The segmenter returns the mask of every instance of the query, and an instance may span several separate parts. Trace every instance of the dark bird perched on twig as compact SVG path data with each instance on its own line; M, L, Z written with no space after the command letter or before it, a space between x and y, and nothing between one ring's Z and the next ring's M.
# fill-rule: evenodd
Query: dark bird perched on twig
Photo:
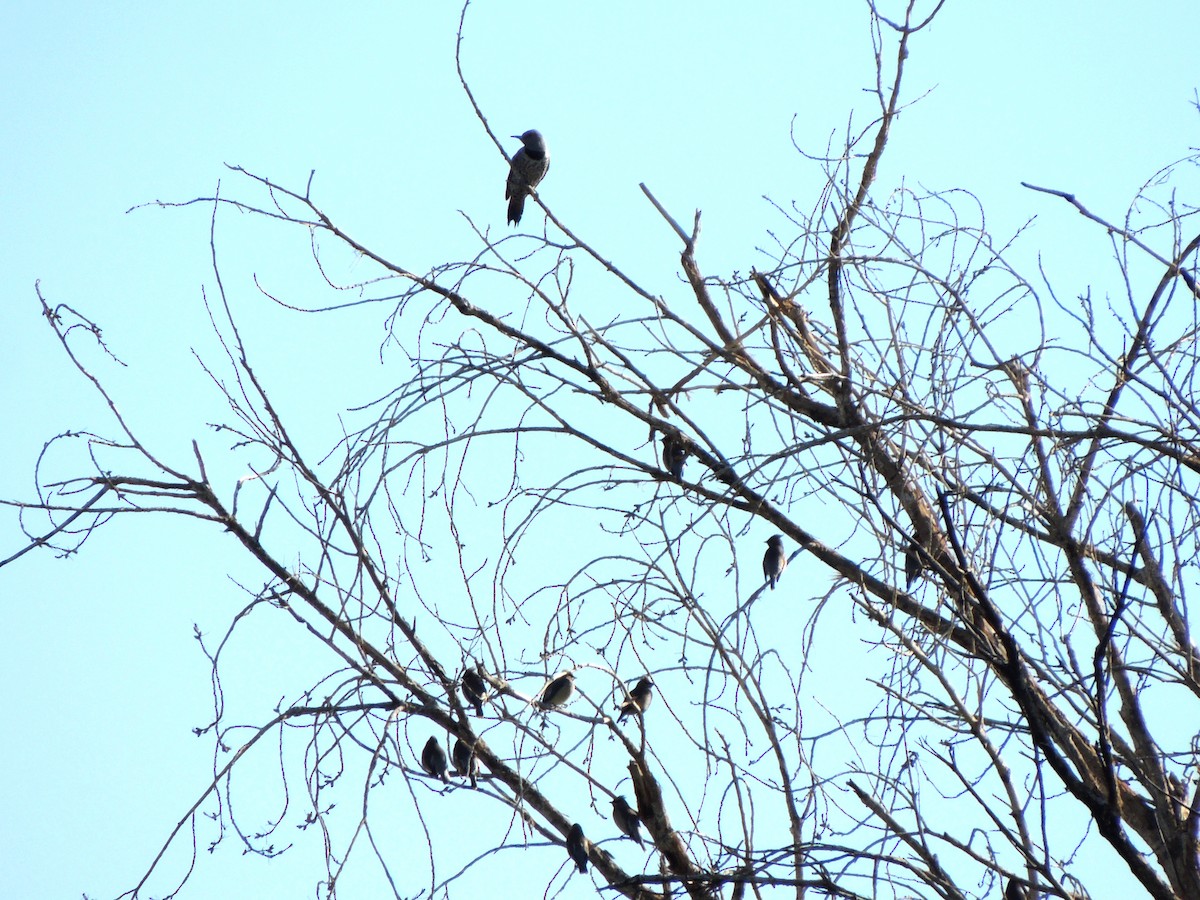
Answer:
M455 771L458 776L469 778L472 787L476 787L480 766L478 759L473 751L460 737L455 743L452 752L452 759Z
M654 680L648 675L640 680L619 707L618 723L622 722L626 716L633 714L641 716L652 703Z
M544 138L538 130L530 130L519 136L523 146L511 158L510 171L507 180L505 197L509 201L507 218L509 224L518 225L522 216L526 196L536 193L535 189L548 172L550 156Z
M427 774L441 779L445 783L449 785L447 757L439 742L435 736L431 736L424 747L420 760L421 767Z
M914 583L921 574L926 568L922 560L920 553L915 545L910 545L905 553L904 562L904 566L906 582L906 590L911 589Z
M681 480L684 466L689 454L686 446L673 435L668 433L662 437L662 455L663 465L674 479Z
M639 846L644 847L643 839L640 833L641 820L637 812L633 810L623 796L617 796L612 800L614 822L622 833L636 842Z
M574 694L574 686L575 676L573 671L567 671L554 678L544 688L537 702L542 711L562 706Z
M787 563L787 559L782 546L783 536L777 534L767 540L768 548L763 559L763 567L764 577L773 591L777 582L785 570Z
M581 826L576 823L571 826L566 842L567 851L570 857L576 864L580 873L587 873L588 851L590 843L584 834Z
M910 546L905 552L904 561L904 567L906 583L906 589L910 589L922 570L922 566L919 554L915 547Z
M1014 878L1010 878L1004 894L1004 900L1027 900L1028 893L1022 885Z
M463 670L460 687L465 700L474 706L477 717L483 717L483 703L487 696L487 686L481 675L473 668L468 667Z

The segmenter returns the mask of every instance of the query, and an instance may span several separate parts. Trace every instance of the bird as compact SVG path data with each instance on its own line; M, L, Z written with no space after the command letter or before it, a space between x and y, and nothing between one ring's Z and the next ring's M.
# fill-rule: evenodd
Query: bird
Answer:
M479 770L479 762L472 749L460 738L455 743L452 752L452 757L455 773L461 777L469 778L472 787L476 787L476 781Z
M773 591L787 564L787 559L784 553L782 545L783 536L777 534L767 540L768 548L763 559L763 568L764 576Z
M612 802L614 822L622 833L636 842L639 846L644 847L643 839L640 833L641 819L637 812L631 808L624 796L617 795Z
M575 676L573 671L567 671L554 678L543 689L537 702L542 711L562 706L574 694L574 686Z
M904 564L906 583L906 590L911 588L916 580L924 570L925 568L919 553L915 546L910 545L905 553Z
M422 769L431 776L439 778L445 783L449 785L447 757L439 742L435 736L431 736L425 745L421 755L420 762Z
M647 675L640 680L619 707L618 724L629 714L642 715L650 705L653 698L653 691L654 682L651 676Z
M513 156L510 165L510 171L507 179L505 197L509 201L507 218L510 225L519 224L523 213L525 197L536 193L535 189L548 172L550 156L545 140L538 130L528 130L522 134L512 136L521 140L523 145Z
M1004 900L1026 900L1028 895L1023 886L1014 878L1010 878L1004 894Z
M587 869L589 842L579 824L576 823L572 825L566 840L566 846L569 856L576 864L580 873L586 873Z
M685 445L672 434L665 434L662 439L662 457L664 466L675 480L681 480L684 466L689 454Z
M474 706L477 717L483 717L483 703L487 695L487 686L481 675L474 668L466 668L463 672L460 685L462 693L466 701Z

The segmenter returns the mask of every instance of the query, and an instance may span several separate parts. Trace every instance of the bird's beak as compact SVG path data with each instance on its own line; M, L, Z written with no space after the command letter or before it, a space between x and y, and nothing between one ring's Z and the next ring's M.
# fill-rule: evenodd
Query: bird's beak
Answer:
M521 135L514 135L510 136L518 140L521 139Z

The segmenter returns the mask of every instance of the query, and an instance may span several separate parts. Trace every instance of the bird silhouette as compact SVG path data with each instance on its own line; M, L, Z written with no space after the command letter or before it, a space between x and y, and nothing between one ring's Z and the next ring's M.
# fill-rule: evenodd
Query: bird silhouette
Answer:
M642 715L652 702L654 681L651 676L647 675L639 681L619 707L618 723L622 722L626 716L631 714Z
M906 583L906 590L911 589L915 581L925 569L920 554L915 546L910 545L905 553L904 564Z
M431 736L424 747L420 760L421 767L427 774L441 779L445 783L449 785L447 757L439 742L435 736Z
M483 717L483 703L487 695L487 686L483 678L475 669L469 667L463 670L460 685L462 693L467 702L473 705L478 717Z
M664 466L674 479L681 480L683 469L689 454L684 444L671 434L665 434L662 439L662 458Z
M570 857L576 864L580 873L586 873L588 860L588 848L590 843L585 836L581 826L577 822L571 826L566 842L567 851Z
M538 130L529 130L521 135L513 135L522 141L523 146L513 155L507 180L505 197L508 201L508 223L514 225L519 224L522 216L526 196L536 193L535 189L548 172L550 156L545 140Z
M479 762L472 749L460 737L455 743L452 752L452 759L456 775L468 778L472 787L476 787L479 770Z
M573 671L567 671L554 678L544 687L538 700L538 705L543 711L562 706L573 695L575 676Z
M614 822L622 833L632 839L640 846L645 847L640 833L641 819L637 812L632 809L624 797L619 795L612 800Z
M768 548L763 559L763 568L764 576L773 591L777 582L785 570L787 563L787 559L782 546L783 536L777 534L767 540Z

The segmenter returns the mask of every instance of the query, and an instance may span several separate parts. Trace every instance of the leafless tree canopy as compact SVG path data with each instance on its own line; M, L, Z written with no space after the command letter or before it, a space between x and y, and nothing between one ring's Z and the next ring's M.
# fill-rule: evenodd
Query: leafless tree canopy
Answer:
M348 431L315 448L293 437L239 332L233 295L258 297L253 285L224 283L216 240L210 310L227 355L204 362L229 411L216 425L241 479L209 478L211 450L149 447L108 392L100 331L76 308L41 297L47 320L83 377L113 405L109 432L60 436L76 450L74 472L41 471L39 497L13 502L33 543L72 550L99 526L130 513L196 517L232 535L263 571L245 605L312 636L325 672L249 722L224 711L222 636L204 636L217 684L213 778L164 843L232 840L265 857L280 851L297 824L321 830L328 872L317 893L333 896L348 864L374 866L381 896L453 896L477 877L516 879L518 894L545 897L581 881L634 898L789 895L844 898L1101 897L1117 869L1153 898L1200 898L1197 736L1200 666L1186 592L1197 584L1200 409L1194 404L1200 228L1175 183L1195 173L1196 157L1154 174L1124 220L1104 217L1067 192L1027 185L1030 210L1072 203L1112 252L1097 295L1063 296L1049 279L1009 264L1021 242L994 239L972 194L877 186L903 91L904 64L937 8L912 5L902 20L872 19L880 64L872 121L834 154L809 158L826 176L822 194L777 208L776 243L742 274L706 274L700 220L663 207L646 185L646 216L635 227L678 234L681 276L667 292L648 290L537 197L518 232L474 225L478 254L422 273L355 240L311 194L239 169L211 206L214 233L233 211L266 217L313 245L313 270L335 302L281 298L318 324L365 299L385 311L395 390L367 403L347 386ZM250 764L291 786L279 818L239 819L237 771ZM162 896L184 886L190 873L149 859L126 896ZM766 538L781 533L789 565L773 591L762 580ZM610 812L618 793L641 815L645 847L623 837ZM327 260L340 248L364 256L372 274L349 283ZM577 822L589 867L580 875L565 843Z

